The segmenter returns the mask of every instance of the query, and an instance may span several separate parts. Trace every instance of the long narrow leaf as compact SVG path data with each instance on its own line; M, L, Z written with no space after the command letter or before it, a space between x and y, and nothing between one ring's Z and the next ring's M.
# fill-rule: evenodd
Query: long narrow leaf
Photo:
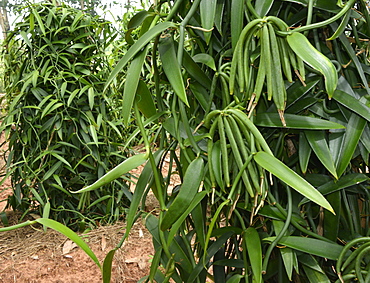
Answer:
M74 193L81 193L86 192L97 189L113 181L118 178L124 174L137 167L144 163L147 159L147 155L148 154L145 153L141 154L137 154L127 159L117 166L104 175L100 178L94 183L80 190L73 192Z
M252 227L248 227L244 234L244 238L246 245L248 253L249 258L251 263L252 270L255 282L262 282L262 254L260 238L258 233L256 229Z
M315 153L318 158L329 172L337 179L338 179L335 166L328 144L326 140L326 136L324 131L305 131L305 134L308 141L311 147Z
M202 27L207 31L204 31L204 35L207 44L209 43L212 33L211 31L213 27L214 23L214 19L215 17L217 0L202 0L200 4L200 12Z
M325 86L330 99L333 95L335 90L338 82L338 77L336 69L332 62L325 56L316 49L308 40L302 33L294 32L286 37L289 45L296 54L304 61L312 67L317 70L324 75L325 81Z
M333 209L326 199L310 184L300 176L279 160L273 156L265 152L260 151L254 155L254 159L258 164L294 189L301 194L319 205L334 213Z
M178 97L187 105L189 105L187 98L183 79L180 66L177 62L177 57L174 43L172 37L166 37L160 41L158 49L160 54L160 57L162 61L162 65L165 73L170 83Z
M51 219L40 218L35 220L37 222L52 229L61 233L77 244L96 264L101 270L101 266L99 261L96 256L89 247L86 242L82 240L80 236L79 236L69 228L62 224L56 221Z
M132 112L132 107L137 90L140 77L140 73L144 64L144 60L148 52L148 48L146 48L133 59L127 73L126 81L125 81L123 94L122 105L122 119L125 125L127 126L130 120L130 116Z
M339 177L343 174L350 162L352 158L365 127L367 123L366 120L361 117L353 112L348 122L346 132L343 140L339 157L336 164L338 177Z
M176 222L180 216L184 213L189 206L196 195L198 191L203 177L204 163L202 157L198 157L190 163L184 177L184 180L182 184L179 192L175 199L169 208L160 224L163 231L169 228L172 224Z
M335 243L329 243L329 242L316 239L296 236L289 236L287 237L283 237L279 242L280 245L286 246L299 251L329 259L336 260L338 259L343 247ZM263 241L271 242L276 238L274 237L263 238Z
M333 98L341 104L343 105L352 111L357 113L359 115L365 119L370 122L370 107L363 103L359 100L345 92L340 90L336 90L334 93Z
M286 128L300 129L319 130L338 129L342 129L346 127L337 123L317 118L298 115L290 114L285 113L284 116L286 123ZM274 113L260 113L262 114L257 114L255 124L259 126L266 127L283 127L280 119L278 114Z
M104 90L109 86L118 74L136 54L147 44L155 37L165 30L172 27L172 29L176 27L174 23L170 22L162 22L164 23L160 23L151 29L149 30L134 43L124 56L117 64L116 66L111 73L105 85L105 89Z

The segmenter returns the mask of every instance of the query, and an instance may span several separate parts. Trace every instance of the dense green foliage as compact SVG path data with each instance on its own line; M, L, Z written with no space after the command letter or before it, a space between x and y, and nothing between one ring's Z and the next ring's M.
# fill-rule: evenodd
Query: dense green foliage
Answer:
M208 277L219 283L248 282L370 282L370 197L369 193L370 113L369 65L370 17L367 2L361 0L339 1L217 0L178 0L174 1L158 1L152 8L138 13L129 20L125 38L129 47L107 79L105 91L123 88L122 107L122 122L129 126L134 116L147 152L131 157L94 183L81 189L81 194L97 192L100 186L113 182L122 174L148 160L138 180L127 215L126 233L117 247L108 253L102 267L104 282L109 282L114 252L124 243L136 218L144 214L156 250L149 275L141 282L205 282ZM181 184L168 192L171 171L165 176L161 168L167 155L181 178ZM159 201L158 215L145 213L141 208L150 189ZM36 220L73 238L74 234L51 221ZM149 142L152 135L156 140L156 148ZM97 258L84 247L95 262ZM128 138L128 142L137 134L137 130Z
M149 162L139 179L128 216L128 228L132 223L140 202L144 201L147 190L152 189L160 203L160 216L146 215L147 226L152 234L156 251L148 281L167 282L171 278L177 282L205 282L207 276L218 282L319 282L333 282L342 278L356 278L365 283L370 277L368 248L369 236L369 184L368 167L370 147L369 140L369 57L370 17L365 1L349 1L338 6L332 1L306 2L292 1L177 1L161 1L153 9L139 13L128 23L140 31L139 39L127 42L132 45L113 71L107 83L114 83L118 71L127 70L123 100L125 109L136 108L136 119L141 119L135 99L142 98L148 91L153 95L144 100L150 105L154 98L159 119L158 142L160 149L154 155L149 151ZM170 162L175 164L182 180L182 185L171 193L167 191L169 176L161 176L162 158L170 152ZM361 236L361 248L351 253L352 240ZM148 86L143 89L138 82L139 76ZM126 111L124 121L128 122L130 112ZM177 147L180 152L179 158L174 152ZM157 269L158 264L164 267L162 271Z
M66 6L55 6L51 4L37 4L24 7L24 16L7 38L2 56L5 60L5 76L6 94L4 103L8 105L1 129L4 130L9 141L8 173L11 177L14 194L9 197L8 205L23 212L38 209L43 216L48 216L68 225L74 225L85 222L93 224L96 219L107 221L117 220L121 216L129 194L126 182L122 178L94 192L80 195L70 193L95 181L126 158L119 148L125 131L119 120L117 99L111 91L103 93L104 83L109 73L109 64L105 51L115 38L115 34L107 21Z

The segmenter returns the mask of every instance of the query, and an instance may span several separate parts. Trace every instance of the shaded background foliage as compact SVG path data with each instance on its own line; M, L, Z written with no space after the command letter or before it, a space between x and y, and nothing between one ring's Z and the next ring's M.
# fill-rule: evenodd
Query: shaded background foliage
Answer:
M116 108L115 95L111 92L103 92L104 83L110 67L106 53L107 48L117 35L107 21L66 6L56 6L52 4L28 5L23 21L17 24L14 30L6 39L3 54L6 66L5 73L6 96L4 97L7 107L2 126L9 140L8 173L11 177L14 193L9 199L8 205L23 212L39 209L41 213L68 225L74 225L85 222L92 224L97 218L106 221L118 220L122 213L129 194L126 182L122 179L115 182L99 191L82 195L72 195L71 191L77 190L95 181L113 167L123 161L127 154L120 150L125 129L121 125Z

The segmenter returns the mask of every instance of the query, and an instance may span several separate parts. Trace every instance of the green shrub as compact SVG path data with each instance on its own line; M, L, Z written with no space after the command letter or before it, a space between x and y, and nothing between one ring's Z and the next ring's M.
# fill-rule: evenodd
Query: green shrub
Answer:
M70 225L80 220L91 222L98 218L103 218L108 221L117 219L120 215L129 195L127 184L122 178L98 191L77 195L72 192L92 183L102 176L111 168L123 161L126 155L120 150L120 141L125 130L120 123L116 105L118 100L109 89L103 92L104 82L109 72L109 65L105 51L116 35L107 21L64 5L56 6L49 4L34 4L24 8L24 16L7 38L3 53L5 64L6 104L8 105L1 129L5 131L9 143L8 174L11 178L14 194L9 197L8 205L17 210L24 212L37 209L44 215Z

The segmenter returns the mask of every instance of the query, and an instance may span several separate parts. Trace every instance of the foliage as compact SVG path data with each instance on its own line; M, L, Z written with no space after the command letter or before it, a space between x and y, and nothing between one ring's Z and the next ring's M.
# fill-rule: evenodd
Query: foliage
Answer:
M369 209L368 178L369 146L369 75L368 44L370 35L368 11L364 1L349 1L340 7L326 1L303 3L296 1L177 1L170 7L163 1L146 13L138 14L129 22L140 30L140 34L110 76L108 83L117 84L116 76L122 69L127 71L123 100L125 109L141 107L134 101L149 90L152 96L145 101L155 100L160 126L158 133L161 150L149 155L150 162L139 179L127 220L129 229L141 201L145 201L146 190L152 189L161 204L159 218L152 215L146 215L147 227L152 234L156 251L148 281L167 282L170 278L176 282L205 282L207 275L217 282L286 281L328 282L340 279L334 267L339 258L357 258L357 272L352 268L343 268L342 278L356 278L367 281L369 258L365 253L352 253L344 244L359 236L369 237ZM161 176L162 157L170 152L171 162L176 164L182 183L179 189L168 194L168 176ZM141 78L147 82L148 89L138 87L138 76L144 72ZM150 63L152 77L148 77L146 65ZM126 110L125 123L131 119ZM180 156L175 155L175 148L179 148ZM142 118L137 110L136 119ZM150 56L148 63L142 58ZM169 108L170 113L160 112Z
M136 218L144 213L142 209L148 191L152 190L159 202L159 215L145 214L146 226L152 235L155 249L150 275L141 282L205 282L208 276L215 282L352 282L368 282L370 277L369 238L369 164L370 140L369 65L370 15L365 1L361 0L335 3L331 1L215 0L178 0L174 1L160 1L150 9L137 13L128 24L137 37L126 37L130 47L111 73L105 86L105 90L121 85L121 70L126 74L123 87L123 122L127 125L131 122L133 113L145 144L146 154L129 157L122 166L122 174L148 159L143 171L138 180L128 213L126 231L121 243L107 254L102 266L103 282L110 282L110 271L114 254L127 237ZM181 178L181 185L168 192L170 174L162 175L163 160L168 153ZM118 175L114 168L94 184L81 190L93 192L101 185L107 184ZM152 148L146 130L154 131L159 148Z
M78 223L83 230L85 223L94 224L94 220L111 221L118 219L122 214L127 198L130 194L125 180L120 179L96 191L79 195L71 193L94 182L112 168L124 161L126 155L120 149L122 138L125 132L120 122L116 103L117 98L110 90L103 93L104 83L107 77L109 66L105 50L114 39L115 35L108 22L64 5L57 6L50 4L31 4L24 9L24 16L6 40L3 54L6 66L5 72L7 111L0 130L4 130L9 141L8 175L10 175L14 192L9 198L8 205L17 210L24 212L37 209L43 216L55 219L76 229Z

